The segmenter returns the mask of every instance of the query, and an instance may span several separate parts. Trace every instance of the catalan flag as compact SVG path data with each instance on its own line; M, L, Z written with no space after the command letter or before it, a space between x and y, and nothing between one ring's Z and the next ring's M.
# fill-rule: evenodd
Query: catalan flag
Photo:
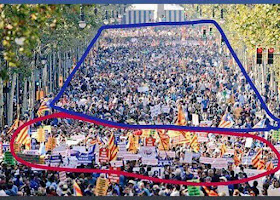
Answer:
M233 126L234 122L232 118L229 113L225 113L227 114L223 114L225 115L223 116L219 125L219 128L231 128Z
M131 133L128 137L128 151L135 154L137 152L139 144L139 136L136 136L132 134Z
M260 160L259 160L257 168L259 170L264 170L266 167L265 161L262 159Z
M19 119L17 118L14 122L13 124L8 131L7 134L10 134L11 133L19 127Z
M272 162L268 162L266 165L266 170L269 171L274 169L274 166Z
M200 147L199 148L198 138L197 134L194 134L190 143L190 147L194 150L193 151L197 153L199 151Z
M39 117L44 116L47 111L50 111L50 108L48 106L46 101L43 101L37 112L37 114Z
M83 194L80 187L79 186L75 180L74 179L73 187L74 191L74 195L77 196L83 196Z
M25 146L25 149L30 150L31 146L31 137L29 135L29 127L27 126L22 129L17 137L16 141L20 146L23 145Z
M242 155L239 150L239 153L237 149L235 149L234 154L234 159L233 157L235 166L239 166L241 162L241 155Z
M114 134L112 133L108 141L109 157L109 161L115 160L117 157L118 149L117 142L116 142Z
M252 160L252 163L253 167L258 168L259 167L259 163L261 159L262 155L262 149L260 149L257 153Z
M159 138L160 143L159 144L159 150L169 150L170 146L170 138L165 132L164 134L164 130L157 130L157 131Z
M220 157L221 157L226 153L227 149L225 144L222 144L221 147L220 153Z
M186 118L185 117L185 113L184 113L181 105L180 104L178 108L178 112L177 119L175 125L184 126L187 124Z

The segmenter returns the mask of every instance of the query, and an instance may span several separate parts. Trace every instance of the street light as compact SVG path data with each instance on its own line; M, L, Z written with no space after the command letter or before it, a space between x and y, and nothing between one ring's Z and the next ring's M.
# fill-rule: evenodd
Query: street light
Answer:
M80 7L80 17L79 26L82 30L83 29L85 28L87 24L86 25L85 18L82 4Z
M105 17L104 21L103 21L106 26L109 22L108 19L108 11L106 9L105 13Z
M15 38L15 40L16 44L22 46L24 44L25 38L26 37L18 37L20 38Z
M47 62L47 59L45 57L41 57L41 62L44 66Z

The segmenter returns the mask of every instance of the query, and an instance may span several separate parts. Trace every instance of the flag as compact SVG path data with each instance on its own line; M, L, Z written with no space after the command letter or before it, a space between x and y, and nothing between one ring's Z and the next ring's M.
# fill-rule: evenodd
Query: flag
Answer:
M194 150L193 151L197 153L199 151L199 147L198 138L197 134L194 134L190 143L190 147Z
M237 149L235 149L234 154L234 159L233 157L235 166L239 166L241 162L241 157L242 153L241 155L239 150L239 153Z
M75 180L74 179L73 187L74 191L74 195L77 196L83 196L82 192L79 186Z
M135 136L132 134L131 133L128 137L128 151L135 154L137 152L139 144L139 136Z
M31 137L29 135L29 127L27 126L25 127L20 131L19 135L18 135L16 140L17 142L20 146L24 145L25 147L25 149L30 150L31 148Z
M8 131L7 134L10 134L11 133L19 127L19 119L17 118L14 122L13 124Z
M219 196L218 193L213 190L212 190L205 186L202 186L205 191L208 197L209 196Z
M220 153L220 157L221 157L226 153L227 149L225 144L222 144L221 147Z
M266 166L265 163L266 162L262 159L260 159L258 163L257 168L259 170L264 170Z
M219 128L231 128L233 126L234 122L232 118L228 112L227 114L226 114L223 116L219 125Z
M266 170L269 171L274 169L274 166L272 162L268 162L266 165Z
M170 146L169 145L170 141L170 137L165 133L164 134L164 130L157 130L157 131L159 138L160 143L159 144L159 150L165 150L163 151L169 150Z
M258 168L259 164L259 162L261 159L262 153L262 149L260 149L257 153L252 160L252 163L253 167Z
M39 117L44 116L47 111L50 111L50 108L48 106L46 101L43 101L37 112L37 114Z
M109 156L109 161L115 160L117 158L118 148L117 143L115 139L114 133L112 133L110 137L108 142Z
M184 113L181 105L179 105L178 108L178 112L177 119L175 125L184 126L187 124L186 118L185 117L185 113Z

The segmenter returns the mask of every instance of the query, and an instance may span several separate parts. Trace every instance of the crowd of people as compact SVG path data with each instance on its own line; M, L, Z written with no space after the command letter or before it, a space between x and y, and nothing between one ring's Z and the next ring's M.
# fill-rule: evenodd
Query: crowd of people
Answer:
M110 30L104 33L88 57L86 62L81 66L69 84L63 96L55 105L71 110L115 122L131 124L173 124L189 126L202 126L221 127L222 121L229 122L225 128L264 128L268 125L276 126L277 124L266 116L255 94L237 66L233 65L231 57L220 51L220 44L213 35L206 39L202 39L201 27L186 29L178 27L165 27L163 28L149 28L118 30ZM30 146L22 145L19 152L36 151L45 158L45 165L54 166L67 166L75 159L76 164L71 167L78 168L107 169L117 168L122 171L144 175L150 177L183 181L212 182L221 182L239 180L276 168L278 161L275 153L261 141L251 140L246 137L223 136L219 134L154 130L120 130L71 119L50 119L30 126ZM64 173L30 168L21 164L9 165L3 160L0 165L0 196L99 196L98 182L102 179L109 181L105 193L108 196L257 196L278 195L280 179L278 172L253 181L225 186L194 187L156 182L119 175L112 178L111 174L89 173ZM279 117L279 106L272 90L266 90L262 95L272 112ZM105 163L100 160L100 149L110 149L108 154L115 144L117 154L113 158L109 156ZM266 139L277 147L278 141L270 131L253 133ZM2 144L7 143L12 139L7 126L2 132L1 137ZM50 131L44 132L44 141L38 141L38 128L51 125ZM84 163L78 159L81 154L87 154L91 161ZM55 138L56 146L46 148L49 138ZM22 124L28 120L30 116L24 116L20 118ZM145 148L150 151L149 160L145 156ZM59 162L52 163L56 155ZM38 102L38 108L43 101ZM152 141L149 146L146 141ZM118 162L118 168L113 164ZM111 146L110 140L114 141ZM58 148L60 153L55 152Z

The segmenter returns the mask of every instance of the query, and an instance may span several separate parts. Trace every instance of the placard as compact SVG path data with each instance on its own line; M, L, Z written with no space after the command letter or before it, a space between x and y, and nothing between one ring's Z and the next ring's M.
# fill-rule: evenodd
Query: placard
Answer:
M183 162L186 163L192 163L192 159L193 155L192 152L185 152L185 154Z
M146 165L157 166L158 164L158 159L148 158L142 158L142 164Z
M196 126L200 125L199 124L199 116L196 114L192 114L192 123Z
M109 160L109 150L106 148L100 148L99 151L99 162L102 163L107 163Z
M96 196L106 196L109 184L109 180L108 179L99 177L97 180L96 184L95 193Z
M156 151L155 147L153 147L141 146L139 150L139 153L142 158L151 158L149 159L154 158L152 159L156 158Z

